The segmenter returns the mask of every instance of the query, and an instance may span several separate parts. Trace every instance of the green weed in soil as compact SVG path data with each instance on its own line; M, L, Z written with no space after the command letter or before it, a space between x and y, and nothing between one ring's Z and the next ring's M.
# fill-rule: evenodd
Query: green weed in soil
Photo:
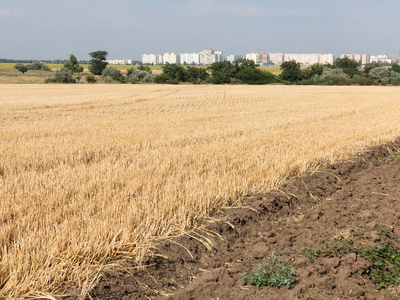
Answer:
M352 239L348 238L341 236L332 244L324 243L325 248L321 249L303 249L302 253L308 257L312 263L321 256L328 257L336 256L339 257L349 253L354 253L367 260L371 263L371 266L364 270L360 270L360 274L367 274L375 284L376 289L380 289L395 285L400 285L400 251L393 245L392 240L399 237L392 235L390 231L379 225L372 229L378 234L378 238L372 238L370 233L366 232L364 228L357 230L352 230ZM360 241L356 244L353 239Z
M294 281L293 275L296 273L296 269L291 268L288 262L284 260L284 255L278 255L274 252L270 253L265 253L266 260L264 264L260 263L255 266L255 272L247 274L248 273L241 273L242 277L243 275L242 283L249 283L255 286L255 288L261 288L268 285L275 287L281 287L285 286L290 288Z

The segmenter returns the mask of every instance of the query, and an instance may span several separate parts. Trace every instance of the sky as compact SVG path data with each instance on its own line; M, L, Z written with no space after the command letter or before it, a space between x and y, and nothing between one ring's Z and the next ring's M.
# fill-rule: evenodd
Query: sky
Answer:
M400 19L398 15L400 11L400 0L282 0L278 1L264 0L249 0L245 1L233 0L114 0L0 0L0 54L9 59L68 59L70 54L74 54L78 59L88 60L90 52L101 50L108 51L108 59L121 59L130 58L140 61L142 53L189 52L199 52L205 49L213 49L222 50L225 55L258 52L305 53L331 53L337 56L343 53L352 53L387 54L393 58L399 58L400 44Z

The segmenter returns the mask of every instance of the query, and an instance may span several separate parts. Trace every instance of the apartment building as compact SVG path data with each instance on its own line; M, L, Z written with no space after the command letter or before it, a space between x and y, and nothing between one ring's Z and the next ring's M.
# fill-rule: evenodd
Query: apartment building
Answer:
M258 53L250 53L245 55L245 59L249 60L253 60L256 64L259 64L260 62L260 54Z
M180 64L183 65L199 65L200 63L200 54L198 53L181 53L180 56Z
M132 59L130 58L125 59L121 60L122 59L106 60L106 62L110 65L131 65L132 63Z
M163 56L163 64L168 64L166 63L173 64L179 64L180 62L180 54L174 53L164 53Z
M375 55L370 55L370 63L388 64L390 64L392 63L392 59L388 57L385 55L379 55L373 56Z
M241 58L243 58L243 56L239 55L229 55L227 56L226 57L226 61L228 61L232 63L233 63L237 60Z
M335 60L335 56L332 54L320 54L319 61L320 64L334 64Z
M156 56L157 60L156 60L158 65L164 64L163 57L163 55L161 54L157 54Z
M220 50L206 49L199 53L200 55L200 64L203 65L210 65L216 62L220 62L224 61L224 59L223 52Z
M284 57L284 62L291 61L293 60L303 65L307 66L319 63L319 54L285 54Z
M340 58L342 59L342 58L346 57L353 60L360 62L363 65L369 64L371 62L369 54L350 54L344 53L346 54L341 54Z
M284 61L284 54L282 53L267 53L268 57L268 62L273 64L276 65L281 65Z
M142 57L142 64L155 65L159 64L158 63L157 56L156 54L143 54Z

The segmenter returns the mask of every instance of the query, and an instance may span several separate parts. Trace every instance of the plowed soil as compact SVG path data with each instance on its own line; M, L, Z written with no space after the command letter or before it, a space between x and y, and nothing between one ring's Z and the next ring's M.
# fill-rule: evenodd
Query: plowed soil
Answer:
M371 262L359 254L346 252L325 253L326 245L335 245L340 239L360 244L386 240L399 251L400 245L396 236L400 234L400 155L400 139L393 143L374 148L352 159L322 168L316 172L292 179L281 191L255 196L248 199L240 207L225 209L214 214L203 227L187 235L178 237L158 244L144 264L148 267L141 268L132 260L123 261L120 268L111 270L103 276L90 296L99 299L336 299L398 299L398 293L392 288L376 290L376 284L367 273L371 270ZM255 265L264 261L263 254L272 251L283 254L286 261L296 270L295 281L290 288L265 287L260 290L242 282L242 272L251 272ZM319 250L323 252L312 260L308 249Z

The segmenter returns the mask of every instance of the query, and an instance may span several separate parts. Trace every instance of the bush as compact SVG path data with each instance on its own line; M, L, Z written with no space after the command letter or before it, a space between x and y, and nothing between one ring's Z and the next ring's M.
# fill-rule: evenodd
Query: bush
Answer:
M109 83L114 82L113 78L109 76L105 76L104 78L103 76L103 81Z
M169 79L169 76L165 74L159 74L161 75L157 75L155 78L155 82L159 84L167 83Z
M378 83L385 84L389 83L390 79L390 72L387 68L383 67L378 67L369 71L369 77L374 80L378 82Z
M131 70L133 71L128 70L128 73L126 79L127 82L135 83L140 82L154 82L155 80L155 76L152 75L151 72L145 70L135 69Z
M106 77L110 77L113 81L120 81L123 76L120 71L115 68L111 67L106 67L108 68L104 69L101 76L102 76L104 80Z
M353 78L353 83L363 86L376 85L377 83L376 81L368 77L360 77L362 78L354 79Z
M86 81L89 83L93 83L97 82L97 80L94 75L87 75L86 77Z
M41 62L35 62L31 64L29 64L26 66L28 69L29 70L38 70L51 71L51 70L48 66Z
M65 68L63 66L61 69L56 71L55 75L49 78L45 79L45 83L50 83L54 82L63 83L76 83L75 79L72 78L73 73Z
M348 74L344 73L343 69L339 68L332 69L327 67L324 67L322 74L317 77L316 75L316 78L323 80L328 80L332 78L339 78L346 79L350 79L350 77Z

